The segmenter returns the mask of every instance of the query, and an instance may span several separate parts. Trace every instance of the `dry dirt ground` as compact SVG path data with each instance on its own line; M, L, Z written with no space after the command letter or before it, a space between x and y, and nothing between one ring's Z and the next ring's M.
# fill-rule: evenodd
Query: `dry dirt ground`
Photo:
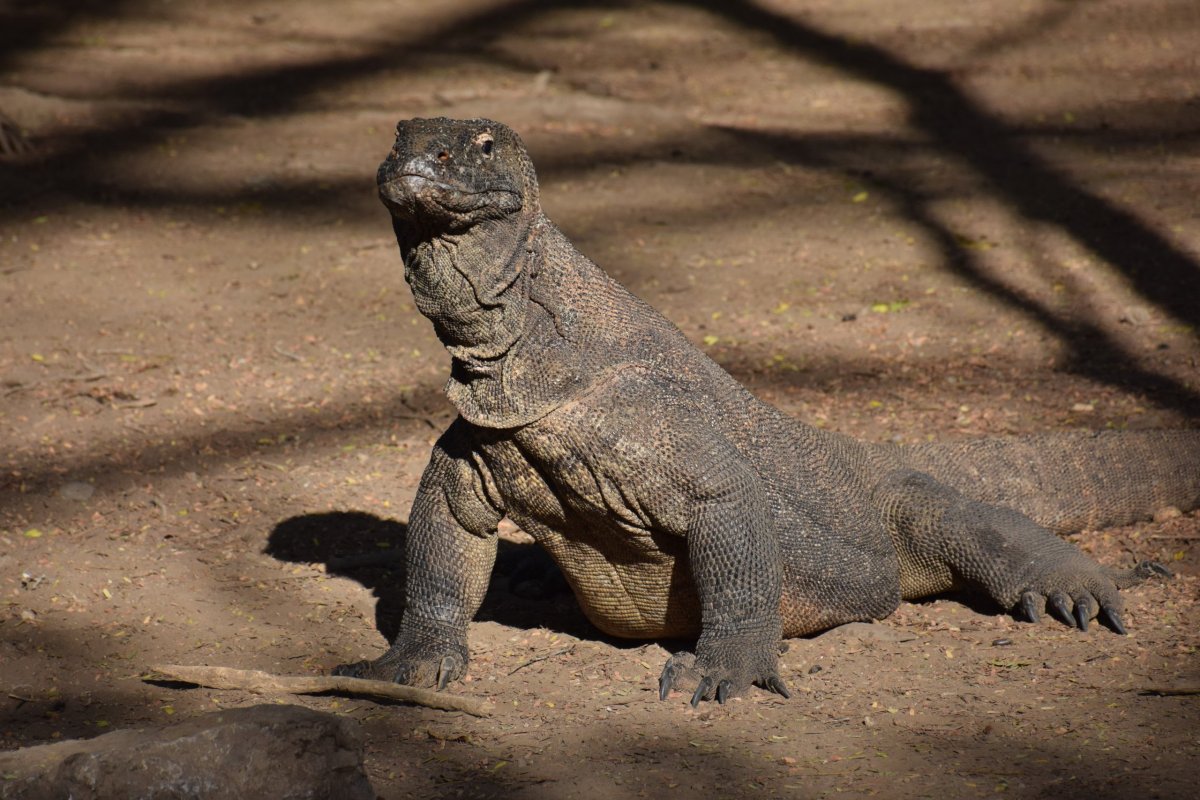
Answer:
M0 111L7 117L0 196L0 748L78 737L258 702L254 695L144 684L138 677L153 663L209 664L308 675L381 651L400 614L395 550L429 445L453 414L440 392L449 361L411 302L372 178L400 116L491 116L521 131L541 170L545 207L583 251L656 306L755 392L805 420L878 442L1103 427L1179 427L1200 425L1200 7L1192 0L852 0L605 2L311 0L24 2L0 2ZM783 660L791 701L756 692L721 707L654 698L655 677L674 642L616 642L597 634L509 528L494 583L473 634L470 676L450 691L490 700L491 718L328 696L289 700L355 719L365 737L369 772L381 797L632 798L650 796L1193 798L1200 765L1198 696L1146 691L1198 687L1200 516L1185 516L1074 537L1105 564L1159 558L1179 577L1128 591L1130 636L1019 622L969 597L904 605L891 619L793 643Z

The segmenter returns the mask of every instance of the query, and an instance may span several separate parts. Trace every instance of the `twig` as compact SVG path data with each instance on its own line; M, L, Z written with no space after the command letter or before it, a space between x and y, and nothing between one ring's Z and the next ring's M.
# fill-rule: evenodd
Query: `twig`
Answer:
M1163 696L1177 696L1200 695L1200 686L1181 686L1177 687L1142 687L1138 690L1141 694Z
M306 360L304 357L294 353L284 350L278 344L273 347L274 352L290 360L302 363Z
M32 381L25 383L8 384L3 396L7 397L20 392L30 390L40 386L52 383L87 382L94 382L108 376L105 372L94 373L79 375L64 376L51 379L47 378ZM98 399L87 393L74 393L70 397L82 396L91 399Z
M576 645L572 644L573 645L530 659L519 665L508 673L509 677L522 669L535 663L569 653L575 649Z
M26 383L18 383L9 385L3 395L5 397L11 396L24 391L32 389L45 382L43 379Z
M644 696L642 697L636 697L625 700L613 702L605 703L605 707L609 708L627 706L640 702L646 699ZM649 689L642 690L646 692L652 691Z
M127 402L113 403L112 408L121 410L136 409L151 407L157 405L157 400L150 398L139 398Z
M210 688L240 690L263 694L271 693L314 694L334 692L357 696L390 699L443 710L458 711L481 717L491 716L482 701L383 681L337 676L277 676L263 671L204 666L160 665L153 668L141 678L145 681L180 681Z

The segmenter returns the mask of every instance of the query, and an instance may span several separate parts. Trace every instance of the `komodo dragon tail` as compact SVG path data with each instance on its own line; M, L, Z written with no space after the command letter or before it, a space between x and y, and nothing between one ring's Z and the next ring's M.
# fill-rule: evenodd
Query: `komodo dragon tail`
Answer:
M1173 507L1185 512L1200 506L1200 430L1158 430L1154 431L1057 433L925 444L902 448L902 457L910 467L927 473L974 499L1015 508L1043 526L1060 533L1126 524L1151 517L1158 511Z

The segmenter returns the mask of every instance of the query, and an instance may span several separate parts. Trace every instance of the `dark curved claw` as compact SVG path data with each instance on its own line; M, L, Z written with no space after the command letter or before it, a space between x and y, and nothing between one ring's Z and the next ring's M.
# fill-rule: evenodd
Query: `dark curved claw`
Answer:
M1086 632L1088 629L1090 621L1095 611L1095 603L1090 597L1084 596L1075 602L1074 617L1077 625L1080 630Z
M363 676L363 667L368 662L354 662L335 666L331 672L332 676L351 677L358 678Z
M722 680L717 684L716 696L717 702L722 705L725 704L729 696L732 686L728 680Z
M690 703L693 708L697 707L702 699L706 697L713 688L714 682L711 677L705 675L701 680L696 690L691 699Z
M1119 613L1116 609L1110 606L1102 606L1100 612L1102 618L1114 632L1120 635L1128 635Z
M1074 620L1071 609L1071 604L1067 595L1059 590L1055 590L1048 596L1048 605L1052 613L1061 621L1070 626L1074 627Z
M659 700L666 700L671 690L674 686L674 682L676 671L674 666L669 661L660 675L659 682Z
M790 693L782 679L777 676L773 675L766 679L765 684L765 688L769 691L780 695L786 699L790 698Z
M1043 602L1041 597L1036 593L1032 591L1025 591L1021 596L1018 606L1028 622L1035 623L1039 622L1040 618L1039 605Z
M438 672L436 682L436 690L440 691L445 689L449 682L450 678L455 666L454 658L451 655L443 656L439 664Z

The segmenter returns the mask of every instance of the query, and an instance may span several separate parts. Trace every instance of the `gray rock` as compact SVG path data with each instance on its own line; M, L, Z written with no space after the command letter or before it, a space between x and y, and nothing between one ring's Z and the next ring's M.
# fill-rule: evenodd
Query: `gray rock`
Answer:
M303 800L325 799L375 800L376 796L363 769L361 743L349 724L335 716L297 706L262 705L210 714L169 727L117 731L88 740L76 740L0 753L0 800L191 800L239 800L243 798Z

